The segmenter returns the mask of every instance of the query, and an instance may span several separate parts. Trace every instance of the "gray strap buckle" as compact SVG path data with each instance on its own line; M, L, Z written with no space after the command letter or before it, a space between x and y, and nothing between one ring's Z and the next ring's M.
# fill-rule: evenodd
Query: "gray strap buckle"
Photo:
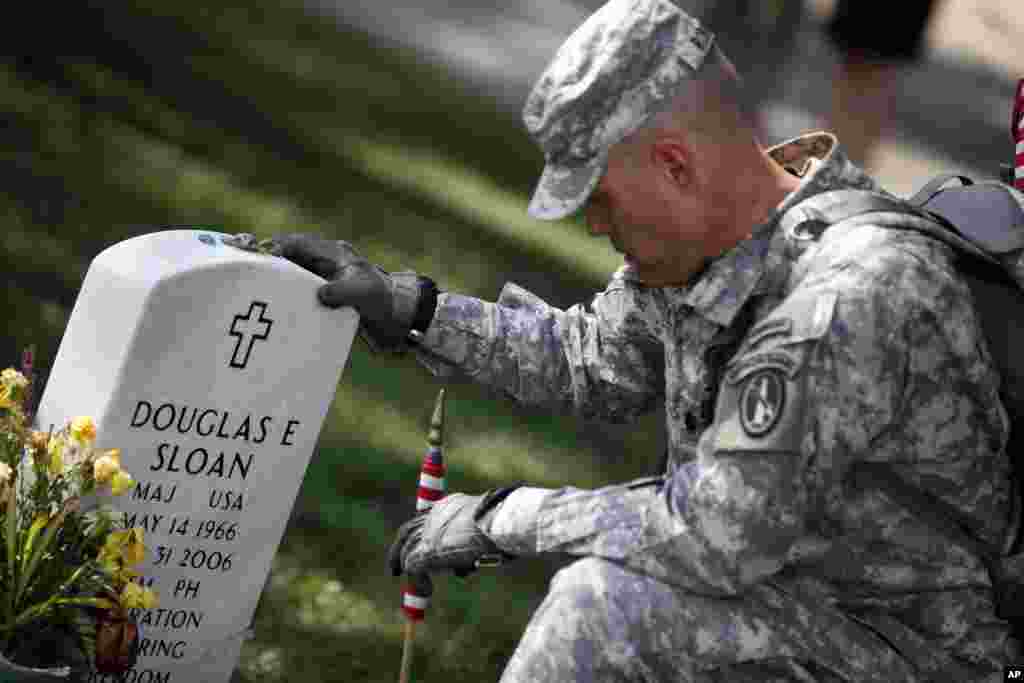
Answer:
M475 560L474 565L476 569L487 568L495 568L501 566L503 563L502 555L486 554Z

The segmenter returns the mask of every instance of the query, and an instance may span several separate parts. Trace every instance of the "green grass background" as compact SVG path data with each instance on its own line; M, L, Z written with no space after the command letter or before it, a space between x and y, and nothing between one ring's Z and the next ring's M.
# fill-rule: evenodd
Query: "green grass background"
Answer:
M529 220L524 208L543 161L517 120L440 67L309 14L295 1L251 3L246 9L213 9L205 3L150 0L131 4L86 2L63 18L74 34L68 43L29 25L8 47L19 46L0 67L0 219L0 249L6 274L6 333L0 349L12 365L22 345L37 343L41 367L50 365L90 258L112 243L170 225L194 225L267 236L279 232L309 231L351 240L371 259L389 269L411 268L434 276L441 287L493 300L505 281L515 281L561 307L590 298L618 263L610 249L572 220L555 225ZM398 525L412 513L416 479L438 382L410 359L373 357L357 343L347 366L257 612L254 639L245 645L236 680L397 681L402 631L398 584L385 569L385 552ZM515 480L547 486L596 486L649 473L657 462L661 441L657 415L628 428L599 425L519 407L480 387L458 382L449 388L447 442L449 490L477 492ZM429 618L417 633L416 681L496 680L560 560L516 564L463 581L439 576Z

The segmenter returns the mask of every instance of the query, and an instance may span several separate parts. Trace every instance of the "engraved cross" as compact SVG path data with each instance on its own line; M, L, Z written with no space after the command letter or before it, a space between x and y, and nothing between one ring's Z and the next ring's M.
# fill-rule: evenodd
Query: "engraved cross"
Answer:
M236 337L235 347L229 365L235 368L245 368L249 360L254 344L258 340L264 340L268 338L273 321L265 316L268 303L259 301L254 301L245 315L235 315L229 331L230 336ZM263 330L257 333L257 329ZM255 321L254 315L258 316Z

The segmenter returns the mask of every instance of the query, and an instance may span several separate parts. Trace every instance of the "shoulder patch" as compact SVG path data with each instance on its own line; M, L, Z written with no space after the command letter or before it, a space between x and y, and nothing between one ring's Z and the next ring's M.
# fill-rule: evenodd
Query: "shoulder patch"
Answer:
M773 451L798 452L803 434L803 420L807 410L806 379L802 372L815 347L813 343L825 337L830 330L838 297L836 292L820 292L809 289L798 292L781 303L769 316L751 329L740 350L726 368L715 412L714 436L708 445L717 452L760 452Z
M777 424L786 407L786 380L780 372L773 368L760 368L749 376L740 392L738 413L741 425L745 433L751 437L762 437L770 433Z

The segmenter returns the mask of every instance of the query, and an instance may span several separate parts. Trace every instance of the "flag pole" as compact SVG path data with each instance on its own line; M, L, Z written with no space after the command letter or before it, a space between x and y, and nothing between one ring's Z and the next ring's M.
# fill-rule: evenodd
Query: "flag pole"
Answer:
M417 512L429 509L446 494L446 469L443 454L443 436L445 388L439 390L432 416L427 440L428 448L422 463L417 494ZM429 592L418 589L412 580L408 579L402 591L402 608L407 618L404 630L403 649L399 679L399 683L409 683L416 623L424 619L430 598Z

